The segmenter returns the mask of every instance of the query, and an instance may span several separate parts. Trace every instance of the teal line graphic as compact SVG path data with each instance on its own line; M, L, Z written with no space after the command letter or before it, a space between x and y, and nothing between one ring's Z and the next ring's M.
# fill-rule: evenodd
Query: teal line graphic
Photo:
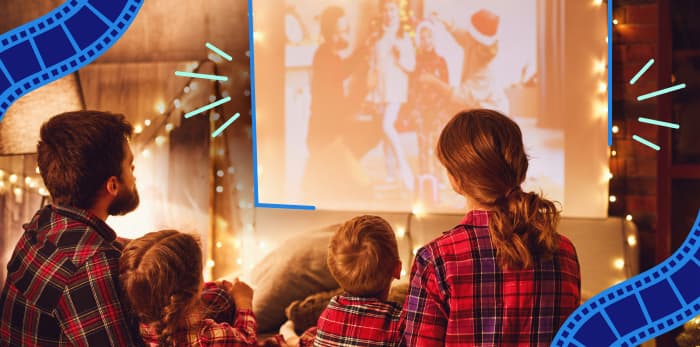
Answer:
M657 145L635 134L632 138L636 141L641 143L655 150L660 150L660 146Z
M204 45L208 48L228 61L232 61L232 57L228 54L223 51L212 44L208 42Z
M201 107L193 111L186 113L184 117L186 118L190 118L205 111L212 109L230 101L231 101L231 97L224 97L226 98L222 99Z
M680 125L676 123L673 123L661 121L656 120L642 117L639 117L638 120L639 122L649 124L675 129L679 129Z
M686 84L682 82L682 84L677 85L660 90L650 93L642 95L637 98L638 101L642 101L661 95L669 93L680 90L686 88Z
M225 123L212 133L211 137L214 138L218 136L229 126L236 120L240 117L240 116L239 112L234 115L225 122Z
M555 337L552 346L561 347L635 346L677 328L700 313L700 287L697 282L700 277L700 210L696 220L685 241L673 255L660 264L645 272L604 291L585 302L566 320Z
M204 79L218 81L228 81L228 77L224 76L207 74L196 73L177 71L175 71L175 75L181 77L187 77L200 79Z
M640 77L655 63L654 59L650 59L644 67L630 80L630 84L633 85L637 82Z

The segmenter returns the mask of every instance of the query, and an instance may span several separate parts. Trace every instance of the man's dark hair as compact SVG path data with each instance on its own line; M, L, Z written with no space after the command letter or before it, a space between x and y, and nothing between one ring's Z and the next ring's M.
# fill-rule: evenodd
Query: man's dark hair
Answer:
M322 13L320 17L320 32L325 41L329 41L336 30L336 26L339 19L345 16L345 11L341 7L335 6L328 6Z
M39 169L45 184L55 204L86 209L91 208L95 202L98 190L112 175L121 178L123 161L125 156L125 142L132 136L133 128L123 115L96 111L79 111L63 113L53 117L41 126L40 138L37 148Z

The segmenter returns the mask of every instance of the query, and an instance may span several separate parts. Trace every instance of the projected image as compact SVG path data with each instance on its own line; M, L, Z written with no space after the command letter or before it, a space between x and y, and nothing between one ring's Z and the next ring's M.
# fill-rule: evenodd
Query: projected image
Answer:
M471 108L492 108L509 115L521 126L531 162L526 188L544 191L548 197L563 202L564 172L563 128L540 120L541 85L538 81L538 0L444 0L390 1L372 0L350 1L287 0L285 16L286 42L269 39L267 44L284 44L284 157L284 202L299 202L315 205L319 208L405 210L417 204L428 210L451 210L464 208L464 200L453 192L445 172L433 153L443 125L458 111ZM260 120L258 132L265 131L266 121Z

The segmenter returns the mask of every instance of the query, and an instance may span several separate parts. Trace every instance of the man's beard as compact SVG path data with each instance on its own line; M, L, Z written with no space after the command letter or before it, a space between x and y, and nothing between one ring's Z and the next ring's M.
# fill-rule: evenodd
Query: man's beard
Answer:
M124 215L134 210L138 207L140 200L138 192L134 186L134 190L128 189L121 190L115 198L108 207L108 215Z

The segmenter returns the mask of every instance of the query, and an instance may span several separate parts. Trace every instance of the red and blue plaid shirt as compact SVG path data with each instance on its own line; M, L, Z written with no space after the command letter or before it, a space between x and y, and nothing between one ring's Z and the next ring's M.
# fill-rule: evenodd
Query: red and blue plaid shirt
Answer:
M340 295L333 298L319 318L317 327L311 328L302 335L299 342L299 347L315 346L319 347L344 346L380 346L384 347L399 346L401 342L403 323L400 304L371 298L363 298Z
M563 236L559 235L558 249L551 261L537 261L531 269L516 271L507 271L500 268L488 227L488 212L472 211L465 216L460 225L428 244L417 252L411 275L409 292L404 307L406 315L405 343L410 346L549 346L560 326L580 303L580 268L573 244Z
M120 288L118 284L118 263L122 247L116 240L116 233L101 220L84 210L53 206L46 206L37 212L32 221L24 226L25 231L18 242L8 265L8 275L0 299L0 346L130 346L142 344L138 337L137 322L133 317L127 315L120 301Z
M236 310L232 297L225 291L212 282L207 282L200 295L201 303L201 310L186 318L185 326L175 331L174 339L174 346L211 346L230 347L257 346L257 323L252 310ZM153 347L159 346L159 337L154 327L141 323L140 328L140 333L146 344Z

